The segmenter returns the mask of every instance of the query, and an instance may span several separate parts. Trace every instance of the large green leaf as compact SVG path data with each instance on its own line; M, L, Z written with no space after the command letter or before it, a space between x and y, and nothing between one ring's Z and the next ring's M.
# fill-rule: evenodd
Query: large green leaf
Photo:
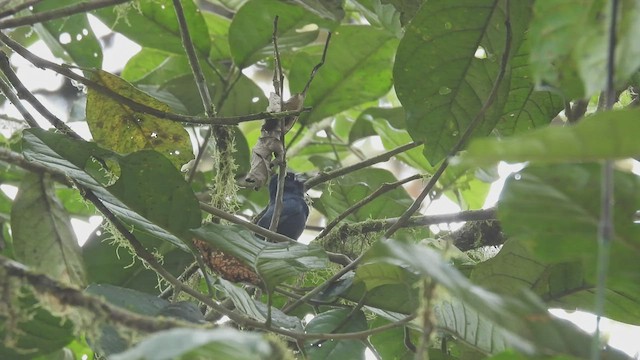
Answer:
M497 130L499 130L500 134L505 136L527 131L544 126L550 123L553 118L563 109L564 105L561 97L548 91L535 91L529 61L529 57L531 53L528 40L524 40L521 45L518 51L511 60L510 88L507 100L504 106L503 113L496 125Z
M247 291L224 279L218 278L216 288L224 291L233 302L236 309L258 321L265 322L268 317L268 310L267 305L252 298ZM271 307L271 325L287 329L302 332L303 328L301 321L298 317L286 315L279 309Z
M373 335L369 338L371 343L379 354L382 359L411 360L415 358L415 354L407 347L405 340L405 328L401 327L398 327ZM371 328L382 326L391 323L382 317L376 317L376 319L370 323ZM414 344L418 342L417 339L412 339Z
M600 210L601 166L586 165L561 165L528 167L509 178L505 185L498 209L498 216L506 234L531 249L536 257L546 262L580 261L584 267L586 281L595 285L596 275L597 239ZM616 171L614 190L614 222L615 236L612 240L609 273L607 280L607 287L622 294L629 294L630 299L640 298L640 263L636 260L640 252L640 224L634 223L635 212L640 208L640 178L635 175Z
M515 162L531 161L548 163L593 161L605 159L616 159L636 156L640 154L640 144L637 140L636 134L640 133L640 122L636 120L640 115L640 109L626 109L613 111L601 112L588 117L574 126L562 127L549 127L503 139L479 139L471 143L467 152L460 157L461 165L466 166L481 166L494 164L500 161Z
M552 317L537 297L529 292L524 291L517 297L497 295L471 283L467 278L445 261L435 252L423 246L390 240L379 244L373 249L372 253L393 264L409 266L421 274L430 278L449 292L451 298L445 298L433 309L438 321L438 325L455 335L461 340L487 352L498 352L507 347L529 354L565 354L580 357L588 357L590 353L591 336L566 321ZM606 357L624 359L628 356L607 347L603 352Z
M523 288L527 288L533 291L551 306L571 310L594 311L595 297L595 285L586 280L583 267L578 261L569 263L549 264L535 257L521 242L513 241L507 241L496 256L474 267L470 278L476 283L490 290L503 294L516 294ZM640 325L640 294L609 289L606 294L606 301L603 315L614 320Z
M531 64L537 86L550 87L559 91L568 99L585 98L597 93L605 88L607 72L607 52L611 15L609 2L600 0L572 0L563 2L547 1L535 1L535 15L531 24L530 37L532 42ZM637 35L640 30L640 4L634 1L621 1L617 24L614 79L617 87L623 87L640 65L640 46L637 41Z
M119 244L111 233L105 228L94 231L82 248L82 253L87 271L88 283L107 284L121 286L156 295L161 292L158 288L157 275L153 270L149 269L128 249ZM144 246L163 258L163 267L175 276L180 275L193 261L193 255L182 250L165 241L150 237L138 237Z
M380 98L390 90L392 85L392 67L394 54L398 41L394 36L382 30L378 30L367 26L341 26L335 30L330 43L325 62L316 75L309 89L304 105L313 107L311 112L303 114L300 119L306 123L316 122L357 105ZM319 63L321 56L318 51L312 55L301 52L294 59L290 72L290 88L292 93L301 92L308 80L313 67Z
M101 68L103 57L101 46L90 25L86 15L82 13L59 19L56 19L37 24L34 27L41 39L45 41L48 46L56 56L63 58L70 58L79 66L93 68ZM78 0L48 0L39 2L33 5L33 13L41 13L71 5L77 4Z
M426 141L425 155L434 166L448 154L486 101L490 93L500 69L501 58L505 50L505 2L494 0L438 0L425 2L409 26L398 48L394 69L395 89L407 113L407 127L413 139ZM484 136L492 131L499 119L507 97L508 86L506 81L500 85L496 99L485 113L480 126L475 132L475 136ZM529 2L520 1L510 4L510 22L514 24L511 48L517 49L529 17Z
M125 13L109 8L100 9L94 12L97 17L114 30L121 33L141 46L153 48L176 54L184 54L184 49L174 8L171 0L140 0L135 7L130 7ZM207 27L200 11L192 0L181 0L191 39L197 51L203 56L208 56L210 49L210 43Z
M153 295L134 290L106 284L91 284L84 292L101 298L115 306L122 308L134 313L150 317L163 316L168 316L193 322L201 322L204 318L197 308L194 309L193 303L184 302L170 303L166 300ZM95 338L90 340L91 347L95 351L104 355L109 355L121 352L127 349L130 341L119 333L117 328L109 324L101 323L100 331Z
M278 50L284 53L306 45L317 38L319 32L317 28L310 30L303 29L306 25L313 24L321 26L332 26L327 21L297 6L289 5L282 1L270 0L253 0L244 4L234 17L229 29L229 43L234 62L239 68L244 68L264 58L273 56L273 48L272 39L274 18L279 15L278 26Z
M161 360L214 358L221 360L246 360L273 359L275 352L271 345L258 334L227 328L223 328L211 330L178 328L154 333L129 350L125 352L111 356L110 360L141 360L148 359Z
M296 4L303 7L308 11L318 15L323 18L330 19L334 21L339 22L344 18L345 12L343 8L343 0L285 0L285 1Z
M120 102L109 97L98 91L89 88L87 98L86 112L88 124L95 141L102 146L120 153L128 153L145 149L153 149L170 159L175 165L179 169L194 157L189 135L180 123L170 121L148 114L137 112ZM166 111L171 111L169 106L135 88L129 83L114 75L101 71L95 71L93 80L125 97L159 110Z
M15 291L13 297L9 294L2 294L4 305L0 312L0 335L3 340L0 344L0 359L24 360L32 359L37 356L47 354L59 349L71 342L74 336L74 327L72 322L67 319L54 315L40 305L29 289L14 289L9 286L4 289Z
M341 177L336 181L330 183L320 198L320 200L313 205L330 219L334 218L356 203L370 194L383 184L398 181L388 170L368 168ZM409 196L404 189L400 187L384 194L347 217L348 221L359 221L400 216L412 202Z
M33 174L25 176L11 211L11 226L15 256L17 260L39 272L45 273L65 283L81 287L86 285L86 273L81 255L81 251L71 225L69 216L55 196L52 179Z
M180 238L190 242L191 237L188 233L188 229L198 227L201 221L201 216L197 200L190 187L168 159L155 151L141 151L124 157L99 147L95 144L71 139L66 136L49 132L39 129L29 129L24 132L24 156L30 160L63 172L94 192L114 214L133 228L135 232L170 242L187 251L188 247Z
M225 17L214 13L204 12L202 14L207 25L210 37L211 49L209 56L210 61L218 61L231 59L231 53L228 38L229 29L231 21Z
M356 311L354 312L350 309L336 309L317 314L307 325L305 329L306 333L343 333L361 331L367 330L368 327L365 315L362 311ZM365 344L359 340L319 341L313 340L305 342L305 350L310 360L323 359L329 360L336 359L364 359Z
M326 268L328 260L326 254L322 248L298 243L272 243L256 238L254 234L237 225L222 225L210 223L191 231L194 235L208 243L214 248L237 258L256 272L261 278L270 292L275 286L287 279L306 272Z

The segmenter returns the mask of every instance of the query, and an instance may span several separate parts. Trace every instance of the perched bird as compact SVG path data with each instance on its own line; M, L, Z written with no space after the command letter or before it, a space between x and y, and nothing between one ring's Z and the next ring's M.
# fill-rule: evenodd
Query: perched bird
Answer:
M304 230L307 218L309 214L309 209L304 199L304 184L297 180L294 173L288 172L285 178L283 193L283 201L282 208L276 232L295 240L299 237ZM269 185L270 198L267 210L258 222L259 226L268 229L275 210L278 179L278 175L273 175Z

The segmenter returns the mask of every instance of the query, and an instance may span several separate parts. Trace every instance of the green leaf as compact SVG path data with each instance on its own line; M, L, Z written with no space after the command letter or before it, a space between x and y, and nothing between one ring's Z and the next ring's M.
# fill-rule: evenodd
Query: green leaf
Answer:
M231 22L230 20L218 14L207 12L203 12L202 14L206 23L210 37L211 49L209 56L210 61L215 61L231 59L231 53L228 38L229 29Z
M367 20L373 27L382 27L399 38L403 36L403 31L401 23L401 15L404 15L390 4L386 4L387 1L375 0L358 0L353 2L354 5L358 10ZM411 12L411 17L417 12L417 8ZM415 0L419 2L423 0Z
M138 233L167 241L186 251L190 251L186 243L191 243L191 237L188 233L188 229L198 227L201 221L201 216L197 200L190 187L168 159L155 151L143 151L123 157L107 150L99 148L96 144L71 139L65 136L38 129L29 129L24 131L24 156L30 160L63 172L94 192L113 213ZM186 239L184 243L180 238Z
M274 287L287 279L312 270L324 269L327 265L327 256L322 248L298 243L272 243L256 238L252 233L237 225L222 225L210 223L191 231L194 235L208 243L214 248L237 258L256 272L264 282L268 290L272 291Z
M81 13L58 19L56 19L37 24L34 27L41 39L43 40L56 56L63 58L70 58L79 66L93 68L101 68L103 57L101 46L90 25L86 14ZM33 5L33 14L41 13L71 5L77 4L78 0L49 0L39 2Z
M82 252L87 271L89 283L110 284L134 289L144 292L157 295L160 291L157 287L157 275L154 271L149 269L127 248L119 245L112 234L108 232L105 227L94 232L82 247ZM175 247L169 243L149 236L137 236L144 247L161 256L164 260L162 264L165 269L175 276L180 275L186 267L193 263L193 255Z
M219 278L216 287L225 292L229 298L233 301L236 309L254 319L261 322L266 322L268 313L267 305L258 301L253 299L245 290L226 280ZM299 318L294 316L287 315L277 308L271 307L271 325L296 331L303 332L303 327Z
M342 20L345 14L343 7L343 1L339 0L288 0L291 2L300 5L308 11L317 15L323 18L338 22Z
M517 297L497 295L471 283L466 277L448 263L443 260L439 254L423 246L390 240L378 244L372 251L373 255L381 256L384 261L403 266L409 265L413 269L426 276L448 291L450 297L442 300L434 310L439 325L462 340L487 352L497 352L509 347L527 354L565 354L581 357L589 357L591 337L567 321L552 317L545 306L532 293L524 291ZM622 359L627 358L625 354L606 347L603 351L604 355Z
M327 189L321 194L320 201L315 203L315 207L331 220L359 201L370 194L383 184L398 181L388 170L368 168L348 174L329 184ZM401 187L385 193L347 217L348 221L360 221L400 216L412 202L409 196L404 189Z
M498 215L505 233L515 240L520 241L540 259L549 263L569 261L580 261L585 269L585 279L593 285L596 279L597 238L600 213L601 168L597 165L588 165L562 165L529 167L509 178L505 185L499 207ZM640 179L635 175L616 171L614 187L614 222L615 236L612 241L607 288L629 294L631 298L640 298L640 264L636 260L640 252L640 225L633 221L636 212L640 207Z
M529 41L525 39L522 43L519 50L511 60L510 89L502 114L496 126L502 136L506 136L528 131L537 128L545 126L564 108L563 99L559 96L547 91L535 91L529 61L531 54L529 46Z
M405 327L396 327L373 335L369 338L371 343L382 359L411 360L415 359L415 354L405 346ZM371 328L374 328L386 325L391 322L381 317L376 317L376 319L370 323ZM411 340L414 344L418 343L418 340L414 335Z
M609 28L611 20L610 6L608 2L599 0L572 0L560 2L535 1L535 15L531 24L530 31L532 52L531 63L536 84L541 87L549 87L559 91L568 99L586 98L604 89L607 75L607 50L609 39ZM616 88L623 87L640 65L640 47L637 42L637 34L640 30L640 5L633 1L621 1L617 24L614 79Z
M324 312L317 315L308 323L305 329L306 333L343 333L363 331L368 329L366 318L362 311L358 311L354 312L350 309L336 309ZM315 340L305 342L305 349L309 359L325 359L329 360L334 359L364 359L364 353L365 347L364 343L358 340L343 340L319 341Z
M398 48L394 69L395 90L407 113L408 131L415 140L425 141L425 153L430 163L434 165L447 156L488 98L500 69L502 55L505 49L505 2L493 0L439 0L425 2L409 26ZM501 116L508 89L504 81L499 88L496 99L486 111L479 127L474 131L474 136L485 136L491 132ZM528 2L511 3L510 21L515 24L510 48L517 49L529 17ZM480 47L486 56L475 55Z
M530 289L539 296L552 307L559 307L570 311L577 310L594 312L595 297L595 285L586 280L583 267L578 261L574 262L554 264L547 263L537 258L526 248L522 242L514 241L507 241L496 256L474 267L470 278L476 283L490 290L503 294L515 295L523 288ZM640 324L640 294L636 294L608 289L606 294L604 311L603 315L608 318L637 325Z
M112 29L121 33L141 46L157 49L176 54L184 54L184 49L174 8L171 0L140 0L137 7L130 7L126 13L118 12L112 8L104 8L93 12L96 16ZM192 0L181 0L191 39L197 51L204 57L208 56L210 49L209 36L205 22L199 9Z
M170 304L167 300L159 298L155 296L131 289L105 284L91 284L85 290L88 294L95 295L103 298L108 302L114 305L138 314L150 316L154 316L164 308Z
M378 30L367 26L341 26L336 29L332 36L324 65L319 69L308 91L304 105L313 107L311 112L302 114L300 118L303 122L308 123L316 122L357 105L380 98L390 90L393 83L392 78L392 71L393 57L398 41L395 37L382 30ZM301 92L309 79L311 71L321 60L321 52L311 55L301 52L296 55L290 70L290 88L292 93Z
M86 283L86 275L80 249L68 215L55 195L52 181L47 177L43 177L33 174L29 174L24 177L14 203L11 214L11 226L15 256L17 260L39 272L45 273L67 284L83 287Z
M272 39L274 19L278 15L278 48L281 53L292 51L305 45L316 39L319 32L317 28L313 30L304 30L305 25L314 24L321 26L332 25L321 18L306 11L300 7L289 5L282 1L270 0L252 0L243 5L234 17L229 29L229 45L234 62L239 68L244 68L262 59L273 56L273 48Z
M409 23L410 20L415 16L418 11L420 7L426 0L382 0L382 4L390 4L394 6L401 15L401 20L403 26Z
M0 336L3 340L0 344L0 359L24 360L32 359L37 356L50 353L61 348L73 340L74 336L74 327L71 321L54 315L40 305L29 289L14 289L14 291L20 291L20 295L13 299L7 294L3 294L4 304L13 307L9 313L5 313L6 306L0 312ZM12 324L11 317L18 323Z
M153 149L170 159L178 169L189 161L194 158L189 135L180 123L158 118L152 115L137 112L125 105L91 88L88 90L86 110L87 121L94 140L100 145L120 153L128 153L144 149ZM139 90L120 78L103 71L94 71L93 80L123 96L156 109L168 112L172 110L167 105Z
M467 152L459 157L459 166L482 166L494 164L500 161L515 162L533 161L544 163L573 162L595 161L605 159L618 159L636 156L640 154L640 143L635 135L640 132L640 122L636 121L640 113L640 109L627 109L596 113L586 118L574 126L562 127L550 127L503 139L479 139L471 143Z
M161 299L156 296L125 288L104 284L92 284L84 290L86 293L97 296L112 304L137 314L148 316L155 316L164 308L170 304L167 300ZM129 345L128 340L119 333L116 327L110 324L102 323L99 327L99 331L90 342L90 346L95 352L106 355L110 355L116 353L126 350Z
M210 330L178 328L155 333L149 336L134 347L122 353L110 357L111 360L140 360L149 359L160 360L212 358L222 360L255 360L262 359L267 360L273 358L274 352L271 345L258 334L227 328Z

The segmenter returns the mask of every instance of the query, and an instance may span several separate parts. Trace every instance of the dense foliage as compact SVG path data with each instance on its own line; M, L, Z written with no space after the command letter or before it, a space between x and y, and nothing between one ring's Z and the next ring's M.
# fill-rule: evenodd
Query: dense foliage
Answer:
M640 7L636 1L460 0L94 0L0 0L0 85L4 127L0 150L0 184L19 187L15 199L0 191L0 359L71 359L85 355L115 359L362 359L366 354L380 359L590 357L594 351L611 360L628 356L548 312L548 308L577 309L639 326L640 320L640 229L635 221L640 207L640 180L631 170L633 157L640 156L638 94ZM305 178L312 212L303 242L292 243L249 223L269 202L266 188L241 187L252 176L265 178L268 166L287 168ZM142 47L116 75L103 70L103 56L116 32ZM22 77L36 68L65 77L64 87L48 94L24 87ZM508 177L496 208L482 209L500 162L523 163L522 169ZM285 164L255 155L266 148L264 120L293 126L269 144L286 148ZM70 221L100 215L104 221L80 247ZM264 93L282 93L272 75L281 69L286 80L283 98L302 93L304 103L282 108L279 98ZM462 210L450 215L425 215L429 203L446 197ZM29 47L41 40L59 60L48 62ZM467 221L459 231L438 231L430 226ZM112 32L98 37L89 23L100 20ZM601 169L616 160L612 181ZM50 102L63 102L63 110L51 111ZM81 137L71 129L90 129ZM614 189L602 198L601 189Z

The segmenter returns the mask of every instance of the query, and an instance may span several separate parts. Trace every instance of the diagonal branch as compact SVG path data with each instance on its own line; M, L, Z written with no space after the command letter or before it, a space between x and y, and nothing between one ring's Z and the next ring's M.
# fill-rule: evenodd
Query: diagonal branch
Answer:
M392 183L385 183L373 192L350 207L340 214L325 226L325 228L317 235L316 240L325 236L337 225L348 216L385 193L395 189L400 186L411 181L422 179L422 175L418 174Z
M305 182L305 188L309 189L329 180L367 167L374 164L387 161L392 157L398 154L409 150L419 146L423 143L420 142L411 142L384 153L349 166L334 170L327 173L321 173Z
M94 10L128 2L132 0L92 0L61 8L26 16L11 18L0 21L0 29L4 29L27 25L31 25L46 21L52 20L73 15L75 14L84 13Z
M21 45L4 34L0 31L0 41L37 67L40 68L51 70L91 88L129 107L135 111L152 115L164 119L187 123L208 125L206 124L223 125L236 125L242 122L272 118L282 118L293 115L296 116L311 109L308 108L294 111L285 111L277 113L263 112L247 115L228 117L220 117L210 118L206 116L197 116L185 115L162 111L141 103L132 100L96 82L74 72L67 66L57 64L39 57L29 51Z
M188 58L203 105L206 115L210 118L215 118L215 111L202 69L199 62L192 40L190 36L188 26L180 0L173 0L174 9L177 17L183 45Z

